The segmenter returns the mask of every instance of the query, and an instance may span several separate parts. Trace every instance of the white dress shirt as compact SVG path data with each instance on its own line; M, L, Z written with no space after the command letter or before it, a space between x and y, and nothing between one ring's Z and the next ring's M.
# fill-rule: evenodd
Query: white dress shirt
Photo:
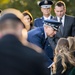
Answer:
M62 17L61 23L62 22L63 27L64 27L65 15ZM60 18L58 16L57 18L58 22L60 22Z
M50 20L51 16L51 15L48 17L43 16L44 18L44 20Z

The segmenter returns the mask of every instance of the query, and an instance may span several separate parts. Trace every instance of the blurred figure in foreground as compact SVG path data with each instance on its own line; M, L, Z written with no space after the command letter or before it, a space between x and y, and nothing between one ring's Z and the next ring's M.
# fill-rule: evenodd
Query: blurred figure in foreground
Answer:
M29 28L30 31L33 27L33 17L29 11L27 10L23 12L25 23L25 24L30 26L30 30Z
M2 38L0 40L0 61L1 59L0 64L0 75L6 75L4 74L9 75L47 75L47 68L45 66L45 60L42 55L34 51L33 49L29 48L28 47L23 45L19 40L21 40L23 36L22 35L22 30L25 29L27 30L28 27L25 24L24 26L23 16L21 12L15 9L7 9L3 11L1 16L0 23L0 30L2 34Z
M70 45L69 42L70 40L71 42L71 38L69 38L69 41L65 38L60 38L58 41L58 42L55 49L55 55L54 60L53 71L53 75L69 75L69 74L71 71L75 66L75 58L73 52L74 54L75 49L72 50L71 47L69 50L69 47L72 43ZM74 44L74 41L73 43Z
M2 16L8 13L13 13L14 14L18 17L20 18L23 23L25 27L25 28L22 29L22 31L18 37L19 39L22 43L23 44L26 46L27 46L34 49L36 51L40 53L42 53L42 49L38 47L37 46L32 44L27 41L27 32L30 28L30 26L28 25L26 25L25 20L23 14L19 11L17 11L13 9L9 8L10 9L4 10L1 14ZM2 38L2 33L1 36ZM14 12L12 12L12 11L13 11ZM18 13L15 13L16 12Z

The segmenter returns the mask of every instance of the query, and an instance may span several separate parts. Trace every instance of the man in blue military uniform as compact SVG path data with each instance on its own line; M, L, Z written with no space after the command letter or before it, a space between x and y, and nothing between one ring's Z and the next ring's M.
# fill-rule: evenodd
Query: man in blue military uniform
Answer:
M40 1L38 5L41 7L41 11L43 15L41 18L36 18L34 21L34 27L39 27L43 26L44 22L44 20L49 20L53 18L53 16L51 14L51 5L54 3L52 1L48 0L44 0Z
M55 45L55 43L52 39L51 41L50 40L48 41L48 37L53 38L53 37L56 33L56 32L58 29L61 23L62 22L58 22L55 20L45 20L44 22L44 26L35 28L36 29L32 29L32 30L28 32L28 41L32 43L37 45L37 46L41 47L50 59L53 59L53 51L52 47L56 46ZM49 41L52 42L50 44ZM52 46L53 43L54 46Z

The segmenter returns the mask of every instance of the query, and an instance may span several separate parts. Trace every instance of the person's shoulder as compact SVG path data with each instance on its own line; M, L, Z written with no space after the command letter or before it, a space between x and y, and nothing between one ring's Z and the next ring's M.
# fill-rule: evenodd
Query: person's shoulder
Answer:
M42 17L41 17L34 19L34 21L38 21L42 19Z
M71 15L64 15L69 18L75 19L75 17Z
M37 27L33 29L29 31L27 32L29 33L34 33L39 30L39 27Z
M39 32L44 28L42 27L37 27L29 31L27 32L29 33L34 33Z

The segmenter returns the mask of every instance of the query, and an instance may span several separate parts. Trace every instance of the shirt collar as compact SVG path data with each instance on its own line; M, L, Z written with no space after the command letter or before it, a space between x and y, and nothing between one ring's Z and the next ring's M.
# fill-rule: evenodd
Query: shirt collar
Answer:
M50 20L51 16L51 15L48 17L43 16L44 18L44 20Z
M58 16L57 18L58 22L60 22L60 18ZM65 18L65 14L62 18L63 21Z

